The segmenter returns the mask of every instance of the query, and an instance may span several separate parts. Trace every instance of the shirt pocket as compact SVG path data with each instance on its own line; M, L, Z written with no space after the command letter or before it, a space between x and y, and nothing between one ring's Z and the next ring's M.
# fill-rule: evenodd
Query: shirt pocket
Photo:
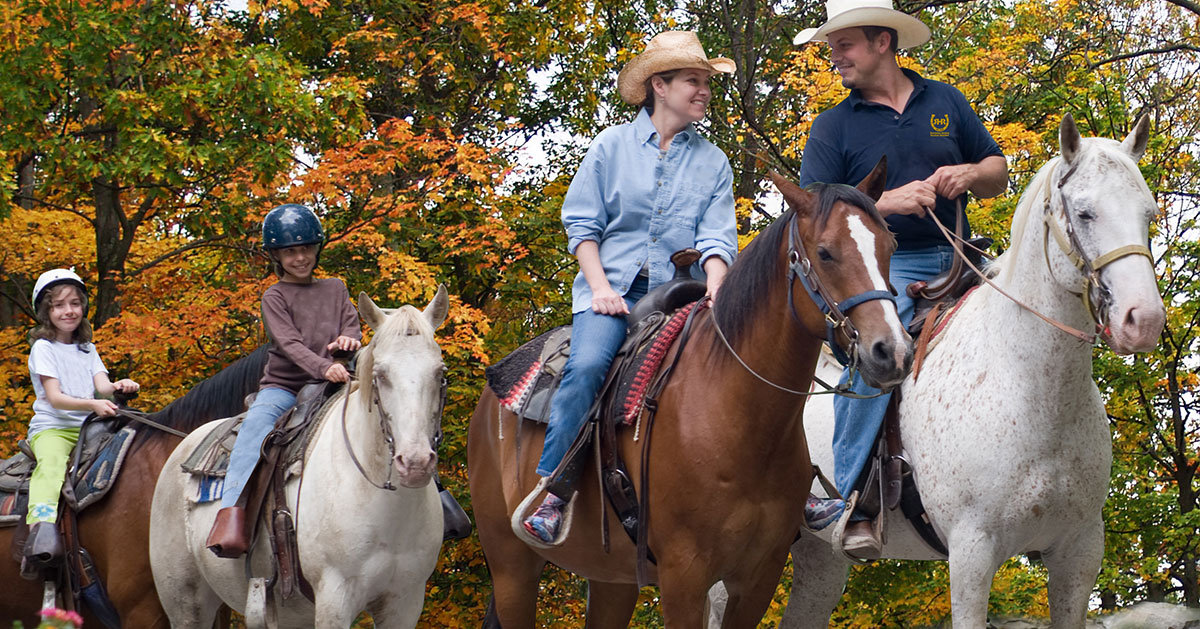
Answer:
M693 233L699 223L699 219L707 209L711 201L712 186L697 183L683 182L680 187L670 218L673 225L678 227L690 229Z

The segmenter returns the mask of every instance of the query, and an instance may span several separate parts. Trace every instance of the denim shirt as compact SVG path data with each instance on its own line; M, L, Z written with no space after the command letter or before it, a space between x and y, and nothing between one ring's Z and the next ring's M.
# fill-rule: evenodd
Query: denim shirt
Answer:
M568 251L574 254L581 241L597 241L600 259L610 285L620 296L625 294L644 265L648 268L650 290L672 278L675 270L668 257L677 250L694 247L703 253L700 262L690 270L694 278L703 279L702 263L716 255L730 265L738 252L731 169L725 153L700 136L691 124L674 136L667 151L659 151L659 135L644 108L633 122L604 129L593 141L565 196L561 215L568 238ZM581 271L576 276L572 290L572 313L591 309L592 292Z

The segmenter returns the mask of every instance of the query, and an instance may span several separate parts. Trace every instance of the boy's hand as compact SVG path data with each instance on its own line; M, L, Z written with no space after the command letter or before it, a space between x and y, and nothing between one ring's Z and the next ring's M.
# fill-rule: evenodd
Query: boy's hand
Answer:
M91 401L91 409L97 416L105 417L115 415L118 409L116 404L106 399L95 399Z
M351 352L356 351L360 348L362 344L359 340L345 336L340 336L326 346L329 351L339 350Z
M350 379L349 371L340 363L335 362L326 370L324 375L325 379L331 382L342 383L348 382Z

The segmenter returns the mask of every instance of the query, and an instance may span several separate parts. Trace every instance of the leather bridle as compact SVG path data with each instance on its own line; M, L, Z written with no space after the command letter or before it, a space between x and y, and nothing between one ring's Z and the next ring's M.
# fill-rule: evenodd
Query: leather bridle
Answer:
M799 280L814 304L821 310L826 322L826 339L835 357L842 366L850 368L850 377L846 382L835 386L827 383L814 374L812 380L825 389L821 391L798 391L775 383L761 375L747 364L734 349L720 328L715 313L711 318L713 327L718 337L740 365L759 380L781 391L800 396L835 394L853 398L878 398L883 392L866 395L853 392L850 387L858 364L858 332L846 314L849 310L868 301L885 299L895 302L895 296L891 291L877 290L866 291L839 302L831 297L828 290L815 272L798 233L797 216L793 214L788 225L788 303L792 316L799 325L804 326L795 307L794 290L795 281ZM848 340L849 353L838 346L836 335L840 330Z
M1096 333L1103 338L1108 335L1108 310L1112 303L1112 292L1100 277L1101 270L1116 260L1132 255L1144 256L1154 265L1154 257L1147 246L1138 244L1123 245L1090 260L1084 252L1073 225L1066 197L1062 192L1062 188L1076 169L1076 165L1071 165L1053 188L1058 190L1063 222L1066 226L1065 231L1054 217L1052 187L1049 179L1045 188L1043 221L1046 227L1043 237L1043 251L1049 269L1048 239L1051 234L1062 252L1083 275L1082 286L1079 291L1068 289L1071 293L1079 295L1096 325Z
M394 468L392 461L395 457L395 441L391 426L391 419L381 402L379 396L379 386L376 378L372 374L371 381L371 400L366 411L370 413L373 407L378 409L380 429L389 452L388 463L388 476L382 484L371 479L357 457L350 442L346 424L346 418L350 389L346 390L341 413L341 424L344 443L352 461L358 471L369 484L381 489L394 491L398 488L391 481ZM436 414L437 428L432 446L435 452L442 439L442 418L447 397L448 385L447 379L443 375L440 389L439 406Z
M855 370L858 364L858 332L846 313L864 303L875 300L888 300L895 304L895 294L886 290L868 290L838 302L832 298L824 283L814 271L798 233L797 219L794 214L788 230L788 302L794 319L800 323L793 296L794 283L799 280L811 300L824 315L826 326L826 339L836 360L843 366ZM837 342L838 331L848 339L847 350L843 350Z

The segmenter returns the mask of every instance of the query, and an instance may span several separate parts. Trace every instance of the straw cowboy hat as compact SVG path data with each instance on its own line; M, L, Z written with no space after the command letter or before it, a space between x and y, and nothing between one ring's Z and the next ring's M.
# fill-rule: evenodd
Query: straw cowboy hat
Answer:
M698 69L714 73L732 73L737 68L733 60L723 57L708 58L695 32L689 31L666 31L654 36L647 45L644 51L628 62L620 72L618 78L618 90L623 100L629 104L638 105L642 104L646 98L645 85L646 79L658 73L682 69Z
M897 31L897 49L904 49L922 45L930 39L930 30L924 23L912 16L894 9L891 0L827 0L826 9L828 20L821 27L804 29L794 39L793 44L800 45L813 41L827 41L827 37L830 33L850 27L873 26L892 28Z

